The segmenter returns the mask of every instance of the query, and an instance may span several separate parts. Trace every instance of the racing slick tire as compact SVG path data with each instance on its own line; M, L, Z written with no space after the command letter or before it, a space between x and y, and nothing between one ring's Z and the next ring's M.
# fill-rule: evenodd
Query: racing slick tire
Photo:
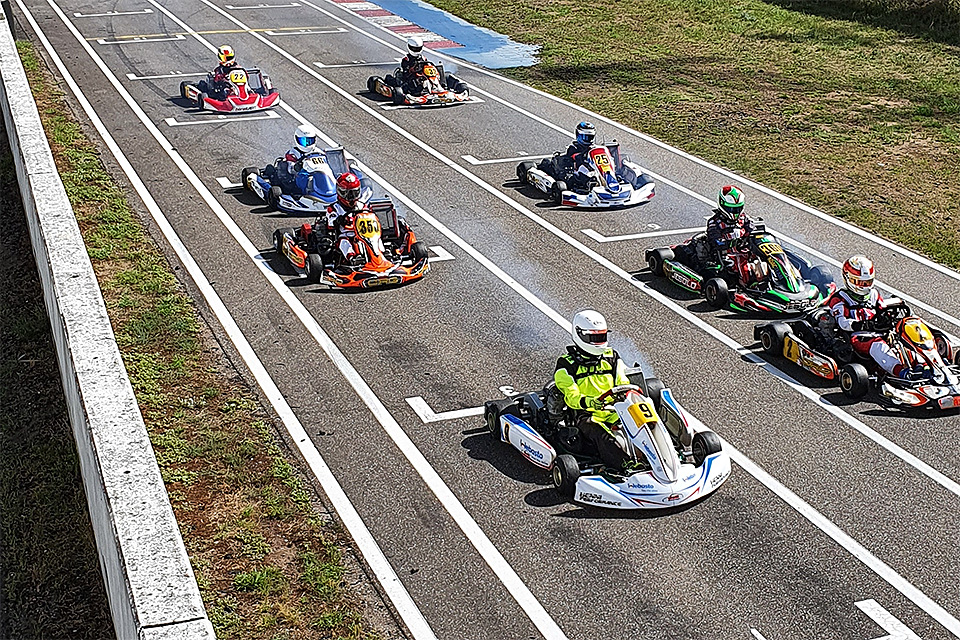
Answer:
M256 167L244 167L241 172L241 185L243 189L248 190L250 189L248 180L250 175L259 175L259 169Z
M573 498L575 491L577 481L580 475L580 470L576 460L573 456L566 454L561 454L555 459L551 474L554 486L561 495L567 498Z
M718 309L724 307L728 302L729 296L728 287L726 281L720 278L710 278L704 285L704 294L707 301L711 306Z
M668 248L658 248L647 251L647 263L650 270L655 276L664 276L664 262L674 260L675 256L673 251Z
M517 167L516 171L517 177L521 184L529 184L527 174L529 170L535 167L535 163L531 162L521 162Z
M562 204L563 192L567 190L566 182L558 180L552 186L550 196L553 203L558 205Z
M267 195L267 203L268 207L274 210L278 210L279 208L280 198L283 194L282 189L278 186L272 186Z
M377 93L376 88L377 76L370 76L367 81L367 91L370 93Z
M779 322L769 324L765 325L760 329L759 336L762 348L767 354L779 356L783 354L783 348L786 335L791 332L790 328L787 324Z
M651 378L644 378L642 387L644 394L652 399L654 404L655 409L659 411L661 403L661 393L666 387L662 381L659 378L653 377Z
M866 369L863 365L854 362L845 364L841 369L839 379L841 390L844 395L852 399L857 399L863 397L869 391L869 375Z
M702 466L707 457L713 454L718 453L722 450L722 446L719 436L715 433L711 431L696 432L692 441L692 449L694 460L697 467Z
M499 441L501 439L497 408L493 406L487 406L485 412L485 425L488 432L491 436Z
M414 242L410 248L410 256L414 264L418 263L423 259L428 258L428 251L425 245L421 242Z
M187 92L187 88L190 84L186 81L182 81L180 84L180 93L181 97L185 99L190 99Z
M283 237L285 233L290 233L291 235L295 233L295 229L291 228L283 228L275 230L273 237L273 246L275 250L278 254L282 252Z
M200 92L197 96L196 101L196 105L199 110L203 111L205 108L205 101L208 96L205 92Z
M314 253L308 253L305 262L305 273L308 281L314 284L319 284L322 279L325 267L322 258L318 255Z

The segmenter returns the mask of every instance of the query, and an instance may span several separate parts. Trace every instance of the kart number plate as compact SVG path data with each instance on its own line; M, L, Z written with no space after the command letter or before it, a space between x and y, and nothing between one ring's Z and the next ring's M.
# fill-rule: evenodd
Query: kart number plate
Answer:
M783 253L783 249L779 244L771 242L764 242L757 245L759 250L768 256Z
M651 422L656 422L658 419L656 412L652 404L646 401L642 401L630 406L628 410L630 414L638 424L643 424Z
M362 237L369 239L375 238L381 233L379 221L375 216L362 216L356 220L356 232Z

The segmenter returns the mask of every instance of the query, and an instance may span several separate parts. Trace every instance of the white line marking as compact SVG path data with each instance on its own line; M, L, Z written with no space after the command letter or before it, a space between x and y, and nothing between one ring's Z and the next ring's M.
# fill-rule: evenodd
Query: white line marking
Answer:
M371 66L381 66L394 65L402 60L398 58L394 60L383 62L368 62L361 60L343 64L333 64L329 65L318 62L312 63L319 68L323 69L344 68Z
M123 39L109 40L101 38L96 40L97 43L101 45L111 45L134 44L164 42L185 40L185 36L177 34L179 35L165 37L136 37Z
M396 133L538 225L629 284L669 309L738 354L742 359L755 364L815 404L899 458L956 496L960 496L960 485L815 392L718 329L669 298L636 279L628 272L500 191L394 122L382 115L352 94L318 73L285 50L256 33L252 34L294 64ZM242 28L247 27L206 0L200 1L222 13ZM305 0L304 5L314 7L312 3Z
M429 258L429 262L432 263L453 260L456 258L448 252L441 246L435 245L428 248L438 257L432 258L434 257Z
M540 632L549 640L565 640L566 636L470 515L377 397L294 294L274 272L263 270L269 281L338 368L387 433L483 558ZM182 157L162 134L94 51L84 42L84 47L127 103L239 244L252 256L259 255L257 250ZM168 10L153 0L149 3L189 31L188 26ZM218 7L206 0L200 1L242 27L241 23ZM360 165L362 171L391 191L395 191L387 182L378 180L375 173ZM82 37L61 13L61 18L79 41ZM193 31L192 36L213 51L214 46ZM258 34L254 35L275 50L283 51ZM307 122L287 105L288 112L302 122ZM422 616L411 600L410 603L421 620ZM398 199L406 203L410 200L403 197ZM55 7L53 0L47 0L48 4ZM424 630L434 637L427 626ZM404 590L402 596L409 598ZM310 68L297 61L304 68Z
M528 161L541 159L549 156L552 154L542 154L540 155L524 156L509 158L503 158L480 160L471 155L462 155L461 158L472 165L482 165L502 163Z
M324 34L347 33L346 29L339 27L334 27L327 29L306 29L279 31L269 30L264 32L265 35L272 36L309 35L320 34Z
M757 630L755 628L751 628L750 631L753 636L756 640L766 640L762 634Z
M204 119L187 121L179 121L174 117L165 118L164 121L170 127L180 126L207 125L214 124L222 124L228 122L236 122L256 120L277 119L281 117L279 114L271 110L259 114L246 116L226 114L212 114Z
M424 105L408 105L404 104L400 105L390 104L381 104L380 108L386 111L405 109L413 109L436 108L450 107L462 104L479 103L485 102L482 99L471 96L466 100L461 102L444 104Z
M854 604L865 613L885 631L890 635L875 639L876 640L920 640L919 636L894 616L888 612L874 600L868 599Z
M413 397L405 398L406 401L418 416L425 423L429 423L482 415L484 410L483 406L462 409L437 413L433 411L422 397Z
M16 1L70 88L155 220L233 343L286 427L288 432L320 483L334 508L404 622L417 640L437 640L432 631L322 457L209 281L173 229L148 190L91 105L22 0ZM145 126L198 190L203 188L207 202L218 207L224 216L226 213L160 132L101 59L52 0L47 2ZM237 229L238 240L256 264L263 266L265 262L253 258L260 253ZM269 269L261 269L277 290L289 291L280 278Z
M605 243L665 236L678 235L684 235L704 231L703 227L668 230L662 230L615 236L606 236L590 228L582 229L580 232L599 243Z
M234 10L259 9L287 8L291 8L301 6L298 2L292 2L294 3L282 4L262 4L264 3L253 5L225 5L225 9Z
M240 183L232 182L229 178L225 177L217 177L216 180L219 185L225 190L235 189L244 186Z
M84 14L77 12L73 14L75 18L106 17L134 15L149 14L153 13L153 9L147 8L146 9L133 11L111 11L102 13Z
M208 71L199 71L197 72L190 72L165 74L161 75L141 76L131 73L127 73L126 76L128 79L137 81L142 80L167 79L174 78L179 78L203 76L207 75Z

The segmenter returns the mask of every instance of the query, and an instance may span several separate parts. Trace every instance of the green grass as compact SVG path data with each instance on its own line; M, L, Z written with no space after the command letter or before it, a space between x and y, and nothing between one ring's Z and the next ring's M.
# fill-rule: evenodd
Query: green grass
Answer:
M317 637L356 640L372 640L379 636L362 621L356 599L344 585L341 551L347 544L329 517L317 517L309 492L286 459L267 418L248 390L222 362L212 360L205 347L197 312L178 284L161 252L148 238L122 192L101 164L97 149L84 136L28 43L18 43L62 178L73 205L102 289L111 319L209 615L220 640Z
M483 4L461 0L432 0L433 4L481 25L543 48L540 65L506 71L508 75L586 107L786 193L953 266L960 267L960 20L960 2L925 0L489 0Z

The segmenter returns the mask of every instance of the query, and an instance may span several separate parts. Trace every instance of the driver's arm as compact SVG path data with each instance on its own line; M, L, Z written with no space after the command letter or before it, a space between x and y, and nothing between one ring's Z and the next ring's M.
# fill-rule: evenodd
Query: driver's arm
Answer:
M626 374L626 367L624 363L615 352L616 360L615 382L615 386L629 385L631 383Z
M565 401L568 407L575 409L586 409L587 398L581 394L580 390L573 377L568 370L569 363L563 356L558 360L554 378L557 388L563 393Z
M831 307L831 312L835 319L839 328L844 331L849 332L855 331L852 318L848 317L847 312L846 305L841 302Z

